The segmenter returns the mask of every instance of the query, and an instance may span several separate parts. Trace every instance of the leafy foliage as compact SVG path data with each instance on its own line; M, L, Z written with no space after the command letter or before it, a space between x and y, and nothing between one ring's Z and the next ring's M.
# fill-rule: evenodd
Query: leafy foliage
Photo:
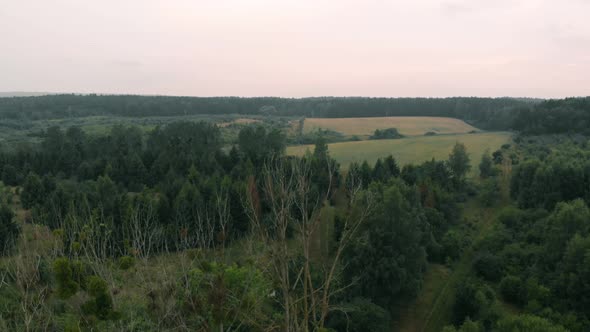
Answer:
M396 139L401 138L404 136L400 134L396 128L390 128L381 130L379 129L375 130L374 134L369 138L371 139Z
M341 304L342 308L330 315L327 325L327 327L338 331L362 332L383 331L390 329L391 325L391 317L389 312L383 308L378 306L365 298L354 298L349 303Z
M354 246L350 248L347 261L347 273L351 279L356 279L357 292L373 299L377 304L385 306L391 305L400 296L413 296L420 287L422 277L426 263L426 253L422 239L423 235L422 230L424 220L417 194L415 190L398 180L385 184L375 184L369 189L373 194L378 206L374 215L367 224L367 228Z

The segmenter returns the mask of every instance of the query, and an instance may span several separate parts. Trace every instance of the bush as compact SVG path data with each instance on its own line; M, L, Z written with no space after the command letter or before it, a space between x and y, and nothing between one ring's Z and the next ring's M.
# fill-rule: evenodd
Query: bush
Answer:
M16 287L11 284L0 286L0 322L3 317L9 318L12 317L13 319L17 317L22 318L19 316L21 313L21 304L22 300L21 295L19 291ZM4 331L9 331L8 329L4 330L2 329L2 325L0 323L0 330ZM8 323L15 323L15 320L10 321L10 318Z
M123 270L127 270L134 266L135 264L135 258L134 258L130 256L123 256L119 258L118 262L119 268Z
M264 277L261 271L251 266L240 266L203 262L200 263L200 269L196 268L189 271L187 276L182 278L182 283L186 290L179 300L182 311L189 323L200 327L195 330L206 330L206 326L225 324L241 324L246 330L251 321L255 321L257 317L266 315L267 306L264 300L271 292L271 285Z
M85 303L82 307L83 312L88 315L93 315L102 320L119 318L119 314L113 310L113 302L109 292L106 281L97 276L92 276L88 279L87 290L88 294L93 298Z
M504 159L503 154L501 150L496 150L492 155L492 159L493 157L494 164L500 164L502 163Z
M57 293L60 298L65 299L69 298L77 292L79 288L79 284L74 281L73 272L72 266L70 262L67 258L63 257L64 258L59 258L54 261L53 268L56 277L57 287Z
M404 136L400 134L396 128L390 128L386 129L380 130L378 128L374 133L369 139L373 140L382 139L392 139L403 138Z

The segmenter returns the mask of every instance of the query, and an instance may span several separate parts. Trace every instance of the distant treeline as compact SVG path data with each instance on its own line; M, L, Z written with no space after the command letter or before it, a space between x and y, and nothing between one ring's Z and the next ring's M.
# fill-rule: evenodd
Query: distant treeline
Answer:
M458 118L483 129L496 130L516 130L530 134L565 133L572 132L590 134L590 97L540 101L536 99L458 97L446 98L380 98L346 97L287 98L265 97L250 98L230 97L178 97L122 95L70 95L0 98L0 120L33 120L70 118L92 116L119 116L134 117L157 116L175 116L209 114L279 115L284 116L326 117L328 118L347 117L410 116L437 116Z
M447 98L391 98L331 97L304 98L300 99L267 97L253 98L225 97L177 97L121 95L70 95L28 97L0 98L0 119L22 119L33 120L106 115L135 117L152 116L173 116L207 114L229 114L272 115L318 117L366 117L389 116L437 116L458 118L486 129L509 129L514 119L516 109L529 109L538 101L531 99L459 97Z
M590 134L590 97L582 98L568 98L560 100L550 100L544 101L538 104L532 109L524 109L520 110L513 124L513 129L520 131L526 134L532 134L539 135L543 134L580 133L587 135Z

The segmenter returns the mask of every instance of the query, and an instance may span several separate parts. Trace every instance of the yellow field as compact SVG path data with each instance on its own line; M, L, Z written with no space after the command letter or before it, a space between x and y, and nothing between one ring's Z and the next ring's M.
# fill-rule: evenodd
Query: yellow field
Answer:
M478 129L461 120L453 118L439 117L368 117L364 118L306 118L304 124L304 133L308 133L316 130L320 128L333 130L341 133L347 135L368 136L373 134L376 129L397 128L402 135L409 136L421 136L428 132L433 132L439 134L454 134L467 133Z
M484 151L488 148L492 152L511 140L511 134L506 132L488 132L484 133L412 137L388 140L373 140L337 143L329 144L330 155L337 160L345 170L352 161L361 162L365 160L372 164L379 158L392 154L400 165L412 163L420 163L434 158L438 160L446 160L456 142L461 142L465 144L472 162L472 172L475 172ZM303 155L308 149L313 151L313 145L303 145L287 147L287 155Z
M245 118L239 118L229 122L224 122L218 123L218 126L221 127L226 127L233 124L245 124L260 123L261 121L257 119Z

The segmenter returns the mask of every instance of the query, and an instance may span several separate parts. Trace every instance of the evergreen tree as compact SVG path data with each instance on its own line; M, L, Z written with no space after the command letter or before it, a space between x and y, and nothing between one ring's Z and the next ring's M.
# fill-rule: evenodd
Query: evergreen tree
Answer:
M42 202L45 197L44 188L41 180L37 174L33 173L29 173L29 174L25 180L21 196L21 201L23 208L28 209L32 208L34 205L42 203Z
M400 175L400 169L396 161L392 155L388 155L384 160L384 165L387 171L389 176L394 177L399 177Z

